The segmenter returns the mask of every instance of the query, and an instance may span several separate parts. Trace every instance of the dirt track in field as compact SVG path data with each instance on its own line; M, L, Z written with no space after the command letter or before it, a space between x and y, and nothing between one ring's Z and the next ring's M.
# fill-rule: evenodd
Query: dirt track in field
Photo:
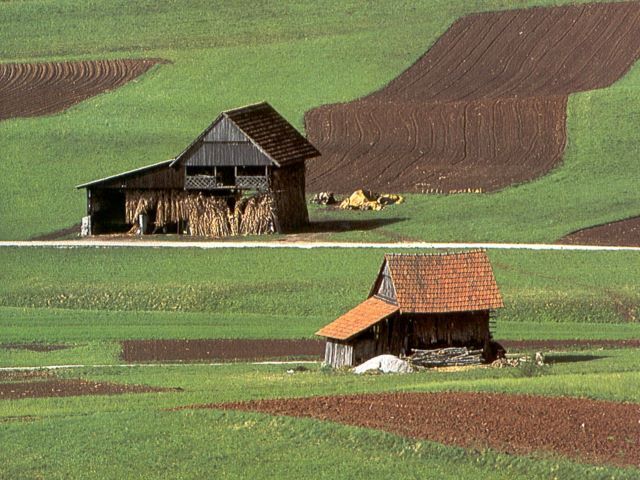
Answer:
M52 114L62 111L93 96L119 87L134 79L147 71L156 64L164 61L154 59L121 59L117 60L107 60L64 62L0 64L0 121L18 117L31 117Z
M167 389L162 389L139 385L118 384L102 382L100 383L78 379L53 379L44 381L22 382L0 383L0 400L29 398L60 397L92 395L110 395L130 393L141 393L167 391Z
M305 113L305 123L309 139L322 153L322 157L308 161L307 186L309 191L349 192L362 187L379 191L418 192L472 190L491 191L533 179L546 173L561 161L566 141L566 104L569 93L607 87L624 75L640 55L640 2L630 2L516 10L467 16L456 21L416 63L380 90L353 102L322 106Z
M233 339L200 339L196 340L129 340L121 342L122 350L122 359L127 362L180 361L195 361L199 360L220 361L249 360L263 360L281 358L311 359L319 361L324 352L324 341L316 340L296 340L274 339L269 340Z
M525 454L538 451L550 452L589 462L640 466L640 405L573 398L479 393L390 393L343 396L264 400L247 402L187 406L183 409L202 408L251 411L297 417L308 417L381 430L404 436L471 448L489 448L513 454Z
M557 243L565 244L582 245L586 244L593 245L614 245L636 247L640 247L640 216L638 216L619 221L596 226L580 230L570 234L560 239Z

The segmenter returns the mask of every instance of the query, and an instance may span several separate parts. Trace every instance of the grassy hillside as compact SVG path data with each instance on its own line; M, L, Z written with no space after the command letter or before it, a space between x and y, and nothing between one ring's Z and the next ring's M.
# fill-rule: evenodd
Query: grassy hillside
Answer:
M81 182L174 156L223 109L267 99L300 129L304 111L319 104L353 99L383 85L418 58L458 16L477 11L574 2L510 1L464 2L460 1L374 2L364 8L360 2L282 2L244 7L242 3L215 5L203 1L177 5L173 2L84 2L60 1L2 2L1 62L117 57L163 57L173 63L158 66L132 84L82 103L59 116L1 122L0 181L0 239L24 238L75 224L84 212L84 195L72 187ZM640 113L640 67L636 66L624 79L609 89L572 96L569 107L569 141L564 165L549 176L530 184L488 196L411 197L406 205L382 215L402 220L365 235L376 240L392 235L431 240L483 240L548 241L577 228L637 214L640 195L630 171L637 169L638 137L631 120ZM334 234L345 239L360 237L360 233ZM317 211L313 218L320 219L326 214Z

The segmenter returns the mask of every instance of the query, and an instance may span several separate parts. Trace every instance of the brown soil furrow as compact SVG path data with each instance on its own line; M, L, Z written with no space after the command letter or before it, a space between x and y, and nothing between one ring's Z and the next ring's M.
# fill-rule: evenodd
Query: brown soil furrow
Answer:
M414 192L434 190L443 191L474 189L492 191L531 180L547 173L561 161L566 142L566 104L569 93L609 86L628 71L640 55L640 2L633 2L524 9L474 15L459 19L436 42L430 50L384 88L353 102L323 106L306 113L305 123L310 141L318 144L323 155L308 162L307 185L309 191L329 190L344 193L360 188ZM410 126L412 117L420 120L414 137Z
M492 187L496 181L496 170L500 171L499 179L510 183L527 181L531 172L546 173L561 156L564 146L564 121L566 109L566 98L510 98L448 104L370 104L366 102L334 109L334 118L361 119L363 136L360 145L355 145L352 136L341 140L344 150L352 154L340 156L340 164L335 163L326 168L321 163L309 163L308 170L310 189L321 188L327 177L332 177L332 191L347 191L358 181L366 178L366 186L375 190L400 190L406 187L407 178L404 172L410 172L413 190L441 189L446 191ZM411 116L416 117L420 127L416 135L409 127L401 128ZM398 126L386 131L387 135L382 140L377 136L384 123ZM338 168L347 160L350 168L339 170L343 175L335 176ZM525 128L520 136L517 132L521 125ZM468 176L469 170L473 170L473 177Z
M110 60L42 63L38 64L0 64L0 120L19 117L31 117L56 113L98 94L117 88L144 73L161 61L148 59L138 60Z
M549 452L588 462L640 467L640 405L577 398L483 393L393 393L263 400L220 404L192 405L182 409L205 408L249 411L296 417L307 417L380 430L412 438L429 440L445 444L477 449L489 448L513 454L528 454L534 452Z

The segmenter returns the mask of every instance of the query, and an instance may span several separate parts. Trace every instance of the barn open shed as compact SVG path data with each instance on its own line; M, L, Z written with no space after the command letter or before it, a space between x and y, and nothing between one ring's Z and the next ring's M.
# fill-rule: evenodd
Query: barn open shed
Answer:
M182 152L175 158L80 185L87 193L87 214L83 222L83 233L90 235L117 233L174 233L217 237L294 231L309 223L305 197L305 160L319 155L318 151L268 103L264 102L223 112Z
M432 349L446 347L466 347L483 350L485 358L491 357L492 323L492 312L504 305L488 258L484 250L475 251L439 254L389 254L385 256L368 298L360 304L321 329L315 334L326 338L325 363L335 367L354 366L380 354L408 355L415 349Z

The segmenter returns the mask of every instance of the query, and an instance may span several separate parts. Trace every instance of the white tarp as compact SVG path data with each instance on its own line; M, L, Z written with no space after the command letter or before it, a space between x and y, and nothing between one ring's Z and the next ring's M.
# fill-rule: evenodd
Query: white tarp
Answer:
M379 371L383 373L409 373L413 371L412 367L408 362L393 355L385 355L381 355L370 359L353 369L354 373L359 374L371 371Z

